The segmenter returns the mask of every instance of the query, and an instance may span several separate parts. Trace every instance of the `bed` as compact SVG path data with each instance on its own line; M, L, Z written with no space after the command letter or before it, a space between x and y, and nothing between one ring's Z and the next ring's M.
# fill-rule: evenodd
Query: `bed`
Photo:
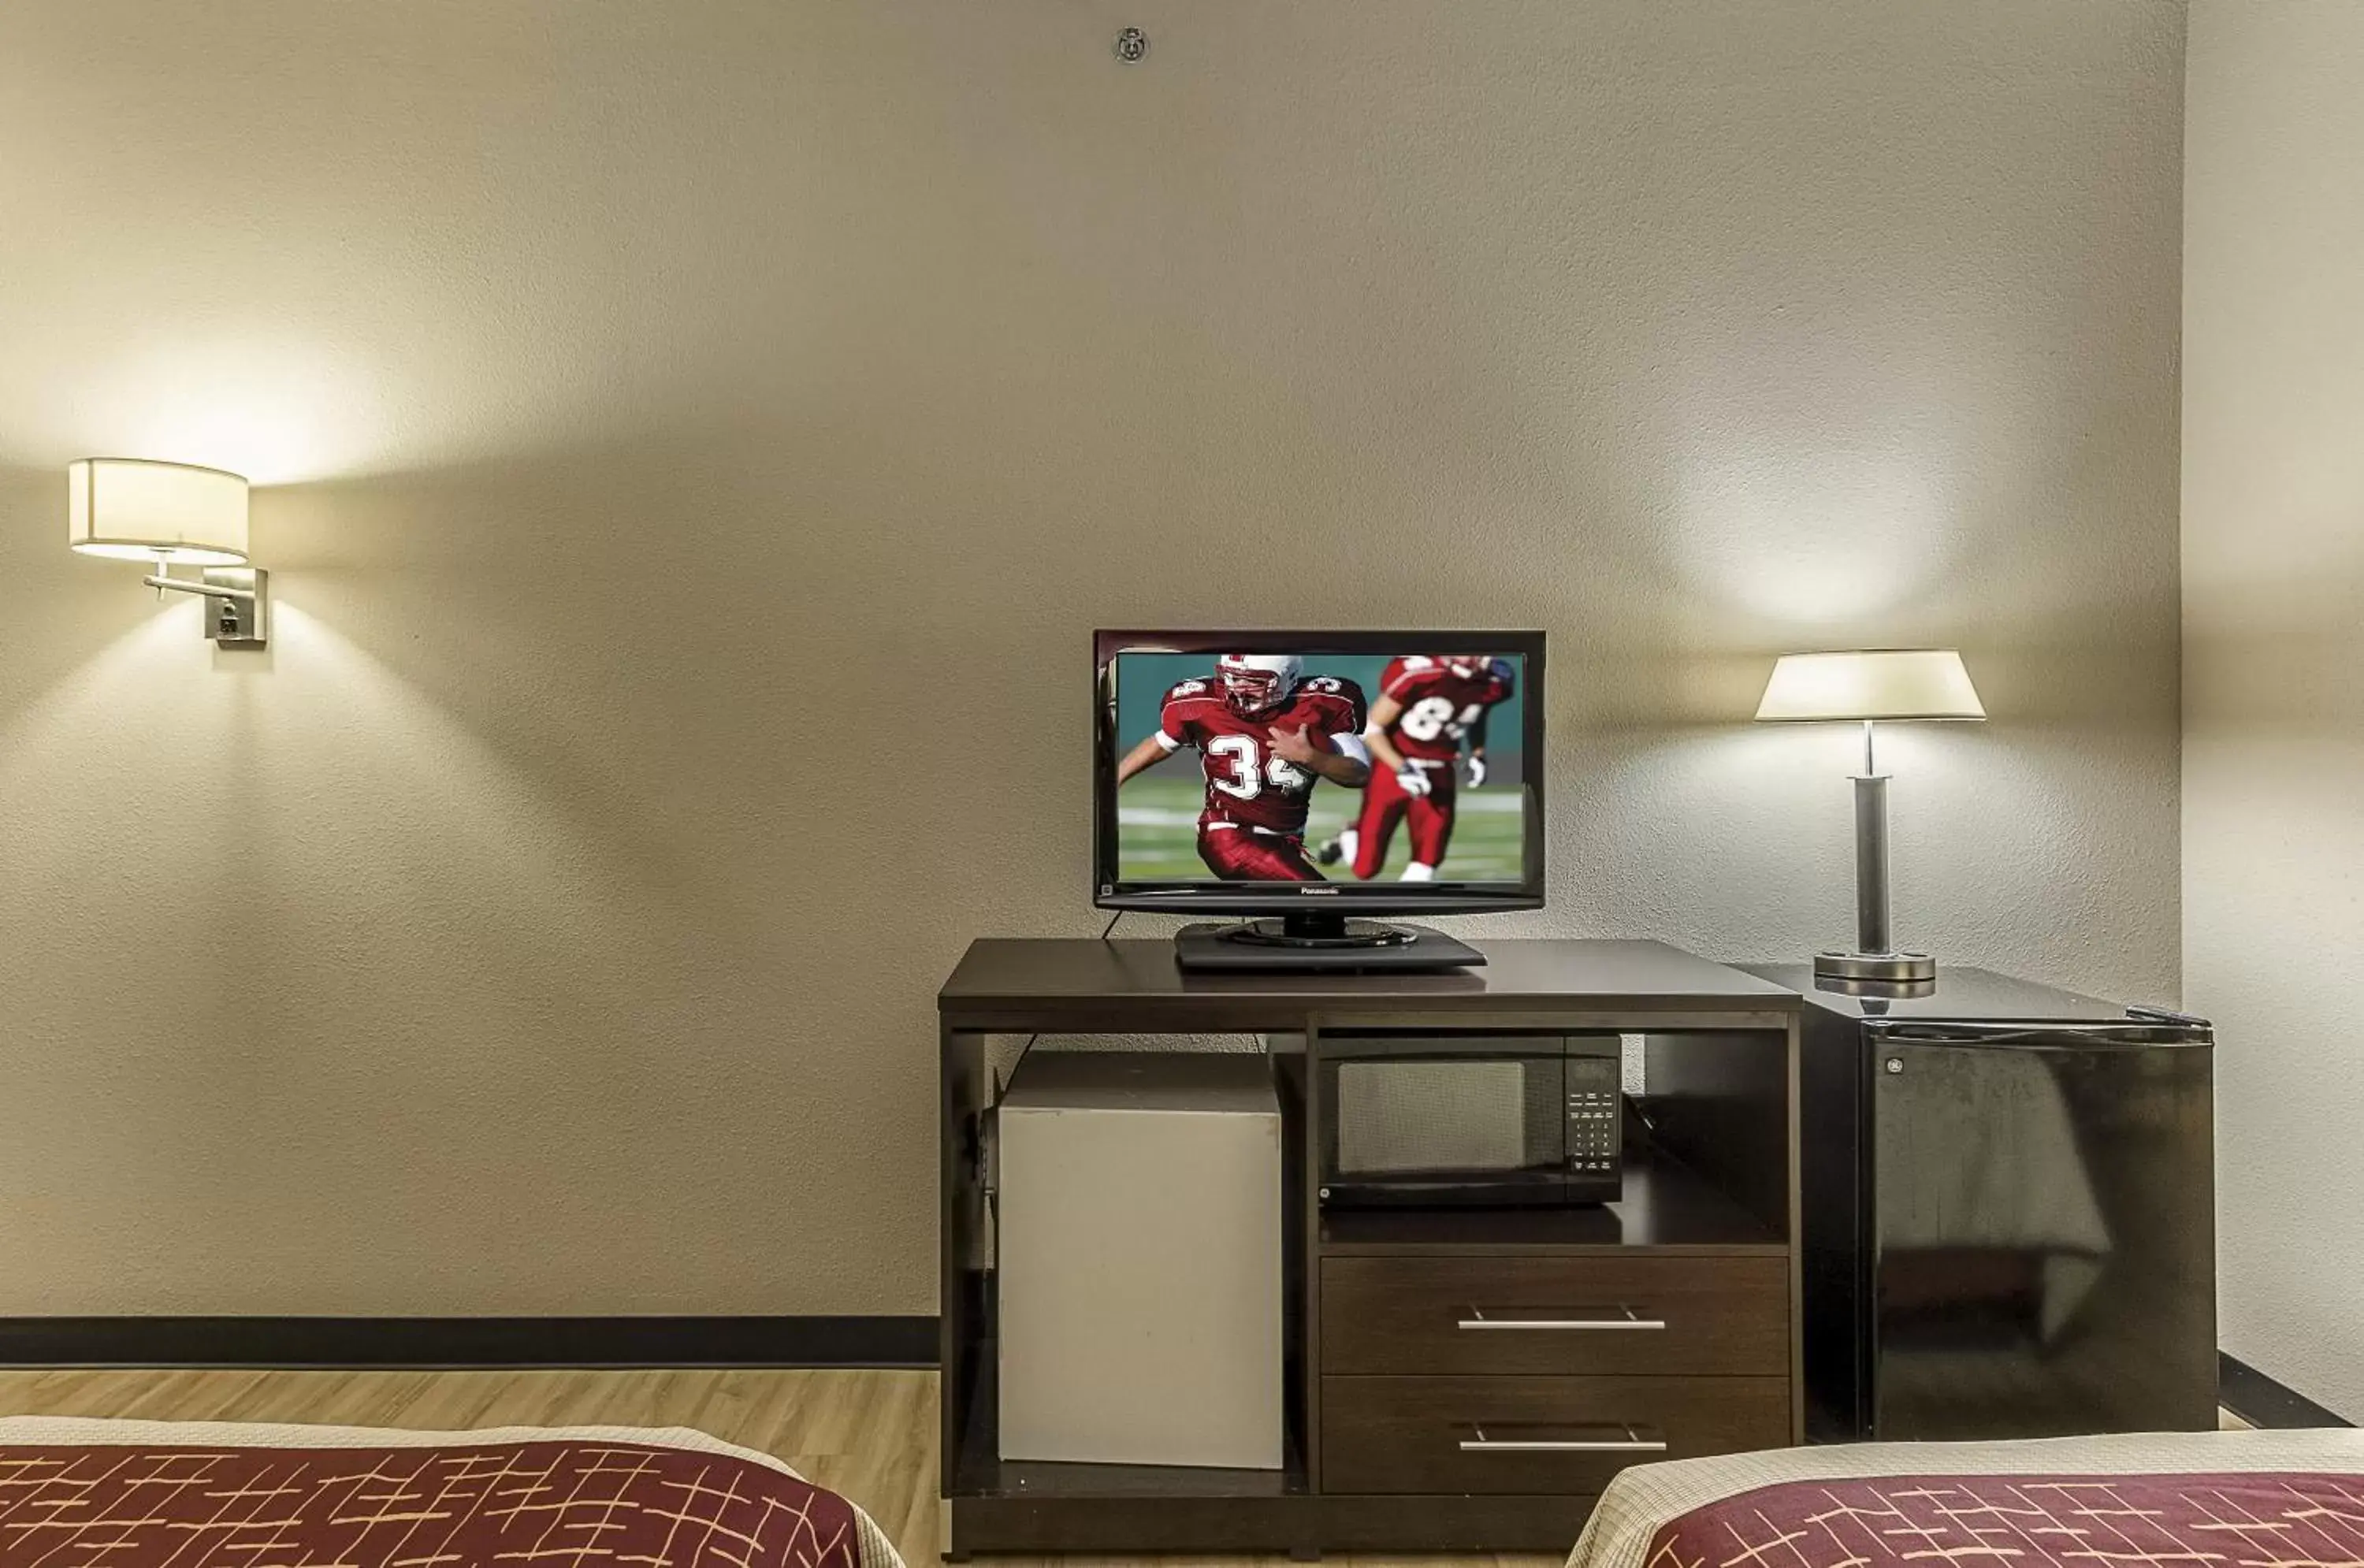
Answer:
M894 1548L864 1513L844 1498L805 1482L778 1460L690 1430L579 1428L433 1433L303 1426L0 1418L0 1563L11 1568L902 1568Z
M1881 1444L1793 1450L1638 1466L1622 1472L1608 1488L1568 1562L1579 1568L2364 1568L2364 1430L2332 1430L2172 1434L1953 1444Z

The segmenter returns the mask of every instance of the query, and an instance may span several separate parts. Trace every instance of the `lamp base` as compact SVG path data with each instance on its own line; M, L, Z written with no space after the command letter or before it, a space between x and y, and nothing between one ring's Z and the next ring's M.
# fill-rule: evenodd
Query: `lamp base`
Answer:
M1813 968L1817 979L1853 982L1916 983L1934 981L1937 971L1933 956L1924 953L1901 952L1868 953L1825 951L1814 954Z

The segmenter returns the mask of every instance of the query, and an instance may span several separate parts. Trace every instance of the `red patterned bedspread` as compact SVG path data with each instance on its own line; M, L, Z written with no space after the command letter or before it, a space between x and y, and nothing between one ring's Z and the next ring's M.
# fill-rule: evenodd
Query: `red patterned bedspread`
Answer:
M1651 1540L1646 1568L1900 1568L1906 1563L1966 1568L2364 1568L2364 1479L2351 1473L2241 1473L1910 1476L1799 1482L1759 1487L1689 1512L1662 1526Z
M555 1440L446 1448L277 1448L149 1446L0 1447L0 1564L7 1568L861 1568L855 1510L845 1500L773 1468L723 1454L618 1443Z

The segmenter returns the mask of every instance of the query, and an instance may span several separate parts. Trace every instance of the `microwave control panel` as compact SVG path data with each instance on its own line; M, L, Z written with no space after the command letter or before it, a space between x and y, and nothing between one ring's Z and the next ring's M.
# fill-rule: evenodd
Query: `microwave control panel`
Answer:
M1606 1054L1586 1050L1591 1041L1572 1041L1566 1073L1568 1126L1567 1143L1567 1169L1574 1177L1615 1180L1621 1172L1621 1155L1622 1065L1617 1040L1611 1039Z

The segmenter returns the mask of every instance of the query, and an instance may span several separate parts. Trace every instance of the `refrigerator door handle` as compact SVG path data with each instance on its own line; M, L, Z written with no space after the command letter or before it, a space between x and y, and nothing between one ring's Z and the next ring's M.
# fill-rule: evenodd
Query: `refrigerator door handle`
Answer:
M2125 1010L2129 1018L2145 1023L2206 1030L2213 1029L2212 1021L2199 1016L2146 1005L2129 1005Z
M2108 1046L2151 1048L2204 1047L2213 1044L2213 1033L2205 1027L2141 1023L2074 1022L1966 1027L1868 1020L1866 1029L1881 1044L1978 1047L2002 1046L2071 1049Z

